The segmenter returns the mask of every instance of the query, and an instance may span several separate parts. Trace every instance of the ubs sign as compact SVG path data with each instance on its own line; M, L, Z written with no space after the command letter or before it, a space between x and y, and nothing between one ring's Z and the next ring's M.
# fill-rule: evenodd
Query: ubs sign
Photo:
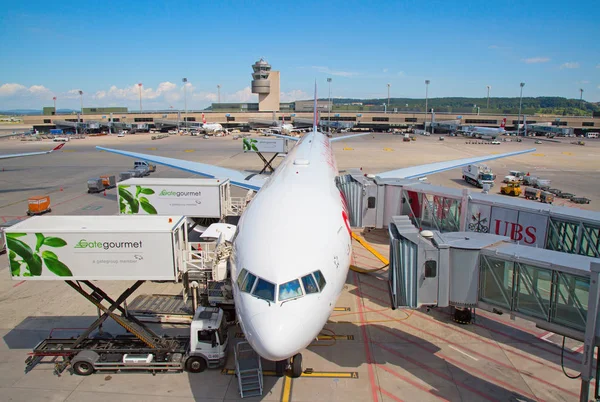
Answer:
M485 205L470 203L469 208L469 213L467 225L467 230L470 231L495 234L508 237L522 245L527 245L537 247L544 248L546 239L548 220L547 216L510 209Z

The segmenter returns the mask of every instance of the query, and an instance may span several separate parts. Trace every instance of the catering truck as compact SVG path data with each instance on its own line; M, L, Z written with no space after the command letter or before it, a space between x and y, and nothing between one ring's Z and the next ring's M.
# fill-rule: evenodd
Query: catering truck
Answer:
M146 280L192 283L186 264L187 236L186 218L182 216L44 216L31 218L4 229L12 280L61 280L95 306L101 314L88 328L74 336L51 336L38 344L26 360L27 372L46 357L57 359L55 369L58 374L70 366L77 375L87 375L103 370L118 370L182 371L199 372L206 368L219 367L225 363L228 339L223 310L217 307L195 306L189 336L171 336L157 333L127 311L125 302ZM100 288L98 282L104 280L123 280L134 282L118 297L112 298ZM112 335L101 331L101 325L109 317L126 330L126 334Z
M482 188L486 185L493 187L495 178L495 176L491 169L487 165L481 164L469 164L471 165L464 166L462 170L463 178L466 182L475 186Z
M119 210L121 214L172 215L174 214L200 218L222 218L226 216L228 206L230 202L230 183L228 179L172 179L150 178L132 178L118 183L118 194Z

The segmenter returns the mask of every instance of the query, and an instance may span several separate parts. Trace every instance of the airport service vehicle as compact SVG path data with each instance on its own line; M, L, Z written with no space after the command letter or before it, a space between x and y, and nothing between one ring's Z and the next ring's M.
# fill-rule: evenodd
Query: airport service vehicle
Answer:
M276 362L276 373L281 374L289 366L294 377L302 374L302 356L300 352L312 342L325 325L346 282L352 253L351 231L346 203L335 182L338 171L331 143L370 133L330 138L318 130L318 117L315 87L315 98L313 128L301 138L285 137L297 142L270 177L248 173L198 162L98 147L98 149L160 164L209 177L228 178L233 185L256 191L256 196L244 211L234 236L229 269L237 318L249 344L263 358ZM384 179L419 179L432 173L532 151L526 150L517 152L421 165L379 173L378 177ZM315 236L315 222L318 226L319 236Z
M527 175L523 177L523 184L530 186L533 186L537 179L538 179L537 176L533 176Z
M478 187L483 188L484 184L488 185L492 188L494 184L495 176L492 171L493 170L486 165L482 164L470 164L463 167L462 171L463 175L463 179L468 183L474 185Z
M107 189L111 189L115 187L116 187L116 183L115 176L113 175L101 175L100 177L105 188Z
M118 183L118 200L121 214L183 215L196 218L224 218L227 212L230 192L230 180L210 179L192 179L132 178Z
M39 155L48 154L61 149L63 147L64 147L65 143L63 142L54 148L48 151L36 152L27 153L11 154L0 155L0 159L6 159L22 157Z
M141 166L146 167L147 167L149 172L151 172L151 173L156 171L156 165L151 163L149 163L146 161L134 161L134 169Z
M553 203L555 199L555 195L554 194L547 191L542 191L540 195L540 201L544 203L551 204Z
M62 361L54 367L58 375L70 364L74 373L81 376L87 376L99 371L150 371L154 373L169 371L199 373L208 368L218 368L225 364L229 339L222 309L211 307L199 307L195 313L189 328L189 336L159 336L134 318L120 319L126 325L135 328L131 334L113 336L105 333L99 333L94 336L84 336L65 338L50 337L37 344L26 361L26 372L31 371L45 356L62 357Z
M495 140L490 143L493 145L499 145L502 143L499 141Z
M403 139L404 142L409 142L411 141L410 134L406 133L405 132Z
M34 196L28 198L28 207L27 214L28 216L39 215L51 212L50 203L50 197L46 195L47 196Z
M70 139L67 137L54 137L53 140L55 142L68 142Z
M539 177L532 181L533 187L542 189L543 190L549 189L550 188L551 180L547 179L543 179Z
M134 177L133 172L129 171L125 171L127 172L122 172L118 174L119 181L123 181L131 178Z
M520 183L518 182L510 182L501 186L501 193L506 195L515 196L520 196L521 194L521 190Z
M121 132L121 133L118 134L117 137L125 137L125 134Z

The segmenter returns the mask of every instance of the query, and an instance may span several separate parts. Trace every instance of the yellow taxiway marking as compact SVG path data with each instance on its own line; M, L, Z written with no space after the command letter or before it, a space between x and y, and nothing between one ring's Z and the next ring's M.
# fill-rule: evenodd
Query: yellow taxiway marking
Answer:
M183 151L187 153L191 152L195 152L195 150L193 149L187 149Z
M353 232L352 233L352 237L356 240L365 248L369 251L376 257L384 264L389 264L389 261L382 255L376 250L360 236Z
M384 148L383 147L383 151L389 152L394 151L392 148L386 148L388 147Z
M566 155L571 156L573 154L570 152L562 152L563 155Z
M334 335L321 335L317 336L317 340L319 341L334 340L353 340L355 339L353 335L341 335L338 334ZM242 332L238 332L236 333L235 334L235 338L238 339L244 339L246 335Z
M308 367L301 375L301 377L327 378L341 378L358 379L359 377L358 372L344 371L346 372L324 371L314 371ZM221 374L226 375L235 375L235 370L226 368L221 371ZM271 377L276 376L276 371L263 371L263 375Z
M284 380L281 398L281 402L288 402L291 400L292 384L292 379L289 375L285 375Z
M146 150L149 150L154 151L158 149L155 147L148 147L150 148L146 148Z
M354 149L350 147L346 147L342 149L345 151L350 151L354 150Z
M533 153L532 156L540 156L542 157L546 155L542 153L541 153Z
M349 307L336 307L335 306L334 311L351 311L351 308Z

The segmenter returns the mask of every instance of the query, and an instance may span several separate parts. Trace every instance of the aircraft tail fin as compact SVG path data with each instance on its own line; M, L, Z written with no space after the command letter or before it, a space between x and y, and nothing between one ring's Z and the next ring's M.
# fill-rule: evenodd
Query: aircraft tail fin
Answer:
M314 111L313 130L314 132L318 131L318 121L319 123L318 116L318 107L317 109L318 104L317 89L317 83L315 79L314 99L314 108L313 113Z
M207 122L204 114L203 112L201 116L203 124L207 124Z
M65 143L63 143L65 142L61 143L57 146L51 150L51 152L59 150L63 147L64 147Z
M506 126L506 121L507 121L506 117L505 117L502 122L500 128L503 128L503 130Z

